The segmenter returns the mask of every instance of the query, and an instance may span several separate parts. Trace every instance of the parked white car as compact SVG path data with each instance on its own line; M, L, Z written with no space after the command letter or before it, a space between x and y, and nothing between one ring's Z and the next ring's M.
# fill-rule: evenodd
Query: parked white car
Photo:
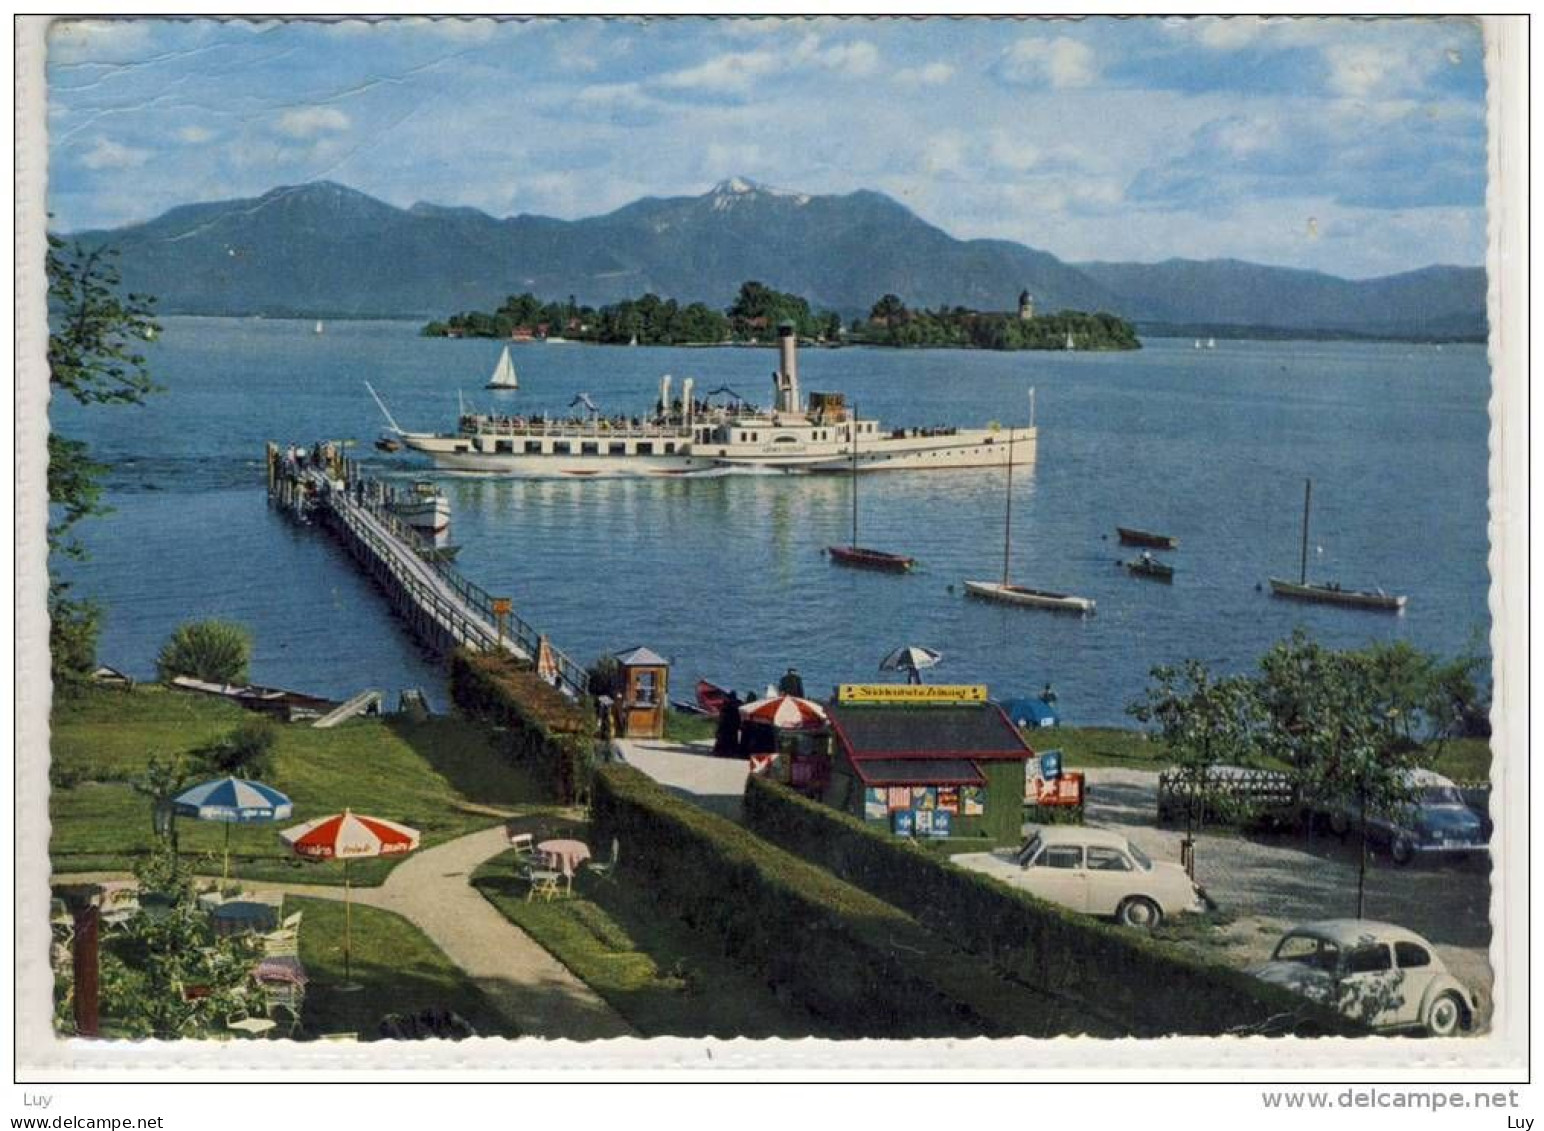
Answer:
M986 853L952 857L955 863L993 876L1039 897L1089 915L1112 916L1127 926L1150 929L1166 916L1206 910L1210 901L1179 864L1153 861L1123 835L1112 830L1083 826L1041 826L1010 858Z
M1271 960L1248 971L1255 977L1290 990L1380 1030L1423 1030L1432 1036L1447 1037L1472 1029L1477 1010L1473 993L1452 977L1428 940L1402 927L1377 921L1348 919L1313 922L1292 927L1277 944Z

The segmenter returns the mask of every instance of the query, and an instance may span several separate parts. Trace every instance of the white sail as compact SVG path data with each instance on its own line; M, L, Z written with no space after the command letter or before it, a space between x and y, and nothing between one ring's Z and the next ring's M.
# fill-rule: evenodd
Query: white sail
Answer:
M506 345L503 350L497 365L485 387L489 389L500 389L515 390L519 389L518 378L510 356L509 349Z
M318 335L324 333L324 323L319 320L315 324L314 333Z

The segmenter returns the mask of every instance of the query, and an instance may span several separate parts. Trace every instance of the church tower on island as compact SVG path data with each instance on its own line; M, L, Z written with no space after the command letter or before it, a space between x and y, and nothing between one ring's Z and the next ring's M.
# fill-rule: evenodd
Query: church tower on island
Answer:
M1031 321L1034 317L1034 298L1027 290L1023 290L1019 296L1018 309L1018 315L1021 321Z

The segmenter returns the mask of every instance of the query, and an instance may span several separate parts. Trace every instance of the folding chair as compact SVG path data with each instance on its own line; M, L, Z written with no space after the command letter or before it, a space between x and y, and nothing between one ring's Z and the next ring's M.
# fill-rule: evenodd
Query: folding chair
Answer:
M618 838L613 837L609 859L605 861L591 861L587 862L588 869L597 875L608 880L614 878L620 855L620 847Z
M529 886L525 902L530 902L537 896L549 901L561 894L560 882L563 876L556 870L531 868L525 870L524 874Z

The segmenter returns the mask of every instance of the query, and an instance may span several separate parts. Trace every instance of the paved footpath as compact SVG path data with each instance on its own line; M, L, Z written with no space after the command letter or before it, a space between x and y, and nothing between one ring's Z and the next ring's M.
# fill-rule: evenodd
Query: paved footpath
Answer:
M584 1040L637 1035L618 1013L522 930L506 919L469 882L475 868L508 848L503 827L494 827L417 852L397 866L380 887L353 888L353 902L395 912L419 927L488 997L492 1005L524 1036ZM342 900L342 886L252 881L251 888L317 898Z

